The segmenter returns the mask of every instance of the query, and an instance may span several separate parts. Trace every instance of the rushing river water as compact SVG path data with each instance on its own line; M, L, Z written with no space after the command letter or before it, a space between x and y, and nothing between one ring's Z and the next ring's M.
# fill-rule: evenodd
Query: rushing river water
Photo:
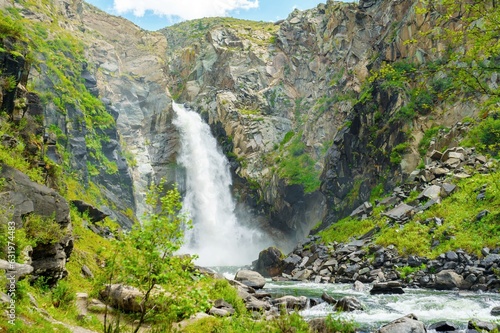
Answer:
M441 291L406 288L404 295L370 295L369 290L372 286L366 285L366 290L362 292L354 291L351 284L322 284L295 282L276 282L270 281L265 285L265 290L278 297L283 295L306 296L319 299L324 291L337 300L345 296L355 296L364 306L366 310L339 314L358 323L363 331L373 331L386 323L411 313L415 315L427 325L442 320L453 322L462 329L466 328L468 321L472 318L487 321L497 322L500 318L492 316L490 312L493 307L500 306L500 294L490 293L480 293L459 291ZM300 312L305 318L324 317L334 312L333 307L325 303L314 306Z
M320 284L309 282L275 282L268 279L264 289L274 297L280 297L285 295L302 296L319 299L324 291L337 300L345 296L354 296L365 306L363 311L346 312L337 314L340 316L358 323L361 332L372 332L387 323L411 313L415 314L419 320L423 321L427 326L438 321L446 321L453 322L461 329L465 329L469 320L474 319L492 322L500 322L500 318L490 314L492 308L500 305L500 293L482 293L463 291L442 291L404 288L405 294L399 295L370 295L371 285L365 285L365 291L355 291L351 284ZM308 308L300 312L304 318L309 319L316 317L325 317L335 312L332 306L325 303ZM235 267L227 268L215 268L216 271L223 272L226 278L233 279L237 270Z

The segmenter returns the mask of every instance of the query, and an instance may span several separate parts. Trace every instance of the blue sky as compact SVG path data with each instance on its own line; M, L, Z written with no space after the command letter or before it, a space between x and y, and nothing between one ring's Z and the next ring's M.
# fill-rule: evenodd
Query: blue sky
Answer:
M179 22L183 20L214 16L228 16L259 21L274 21L286 18L291 11L295 8L302 10L312 8L327 0L314 0L85 0L89 3L111 14L123 16L143 28L149 30L157 30L162 28Z

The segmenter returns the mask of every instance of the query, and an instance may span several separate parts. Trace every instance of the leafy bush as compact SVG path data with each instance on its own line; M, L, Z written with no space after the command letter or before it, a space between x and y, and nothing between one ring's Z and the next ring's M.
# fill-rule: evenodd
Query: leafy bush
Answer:
M489 117L488 117L482 121L468 133L468 139L464 143L469 146L474 146L481 151L487 152L495 156L499 155L500 147L500 117L494 115Z

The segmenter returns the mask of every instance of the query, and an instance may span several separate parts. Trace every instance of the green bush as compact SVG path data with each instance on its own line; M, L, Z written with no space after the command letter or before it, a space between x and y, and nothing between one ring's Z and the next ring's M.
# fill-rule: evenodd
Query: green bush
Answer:
M467 139L464 143L469 146L474 146L480 150L480 151L487 152L495 156L499 155L500 145L500 118L494 115L486 118L470 131Z

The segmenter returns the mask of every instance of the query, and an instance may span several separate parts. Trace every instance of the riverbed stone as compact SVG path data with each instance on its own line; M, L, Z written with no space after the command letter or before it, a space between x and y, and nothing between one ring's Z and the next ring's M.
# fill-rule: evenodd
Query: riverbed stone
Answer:
M346 296L341 299L336 303L335 308L336 311L342 311L351 312L357 310L363 310L363 306L360 301L356 298L351 296Z
M461 275L458 274L452 270L444 270L435 275L434 288L440 290L445 290L462 289L466 289L466 285L468 285Z
M489 322L473 319L468 322L468 329L473 329L481 331L479 332L485 332L483 331L489 332L494 330L498 328L496 324Z
M454 324L450 322L446 321L440 321L430 325L428 328L428 330L434 330L437 332L453 332L458 330L458 327Z
M409 315L402 317L391 322L383 326L376 332L379 333L427 333L424 323L418 320L414 314L409 314Z
M493 307L490 313L493 316L500 316L500 306L495 306L497 307Z
M391 282L387 282L375 283L370 291L371 296L372 295L383 294L404 294L404 291L400 282L394 281L389 281Z
M247 286L256 289L262 289L266 283L266 281L264 277L259 273L254 271L248 270L241 270L236 273L235 280L242 283Z

